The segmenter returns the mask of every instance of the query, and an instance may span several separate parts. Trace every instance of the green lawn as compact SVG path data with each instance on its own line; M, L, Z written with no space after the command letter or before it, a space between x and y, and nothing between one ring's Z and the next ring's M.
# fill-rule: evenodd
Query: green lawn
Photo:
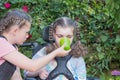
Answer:
M106 75L102 75L100 78L100 80L120 80L120 76L116 76Z

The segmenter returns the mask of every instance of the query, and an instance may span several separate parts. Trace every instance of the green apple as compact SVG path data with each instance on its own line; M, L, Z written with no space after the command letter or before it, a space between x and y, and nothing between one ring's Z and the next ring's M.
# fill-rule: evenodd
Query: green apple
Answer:
M62 46L64 43L65 47L64 45L64 50L66 50L66 51L70 49L70 39L66 37L65 38L61 38L59 44L60 42L60 46Z

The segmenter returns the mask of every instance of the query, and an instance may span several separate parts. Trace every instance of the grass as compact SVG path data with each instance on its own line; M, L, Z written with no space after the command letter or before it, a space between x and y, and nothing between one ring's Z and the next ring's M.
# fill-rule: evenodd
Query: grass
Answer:
M94 78L97 78L95 80L120 80L120 76L113 76L111 75L111 71L114 70L114 69L108 70L108 71L104 71L102 74L98 75L95 76ZM94 75L92 75L89 73L89 75L87 75L92 77ZM120 69L115 69L120 71ZM94 79L93 80L94 80Z
M100 80L120 80L120 76L116 76L106 75L101 75L100 78Z

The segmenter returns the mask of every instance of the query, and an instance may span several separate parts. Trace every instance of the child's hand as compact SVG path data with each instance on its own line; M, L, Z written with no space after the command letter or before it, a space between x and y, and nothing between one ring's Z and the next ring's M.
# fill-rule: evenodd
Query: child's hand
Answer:
M62 46L58 48L55 50L56 54L56 56L60 56L59 57L68 55L71 50L71 49L66 51L65 49L64 51L64 46L66 45L62 45Z
M39 75L39 77L43 80L47 78L49 74L48 73L46 70L40 70Z

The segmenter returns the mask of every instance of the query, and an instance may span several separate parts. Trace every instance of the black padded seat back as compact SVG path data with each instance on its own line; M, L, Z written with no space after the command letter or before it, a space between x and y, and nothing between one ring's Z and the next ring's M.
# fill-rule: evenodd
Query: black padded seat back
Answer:
M52 41L49 40L49 30L50 26L48 26L44 28L43 31L43 35L42 36L43 40L47 42L48 43L55 42L54 37Z

